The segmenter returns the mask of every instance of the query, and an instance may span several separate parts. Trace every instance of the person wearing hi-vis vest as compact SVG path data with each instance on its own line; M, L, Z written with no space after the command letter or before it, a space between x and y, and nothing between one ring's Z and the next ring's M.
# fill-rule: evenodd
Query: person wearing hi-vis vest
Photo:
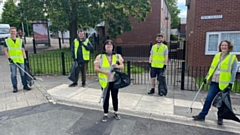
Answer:
M213 100L219 91L228 92L232 90L233 84L234 83L237 71L237 63L238 61L236 55L232 54L233 46L231 42L227 40L223 40L219 45L219 51L214 57L211 64L210 68L206 77L204 80L204 84L205 84L210 81L210 87L202 110L198 115L194 116L192 116L194 120L199 121L203 121L205 120L205 116L207 115L210 108ZM217 123L218 125L222 125L223 124L223 120L219 115Z
M26 62L26 56L24 46L22 39L16 37L17 33L16 29L15 27L11 27L9 31L10 31L10 37L6 38L4 44L4 50L5 54L8 59L10 67L11 75L11 80L13 88L13 93L15 93L18 91L17 84L17 68L16 64L18 64L22 69L19 68L20 73L23 87L23 89L27 90L31 90L32 89L28 87L27 82L26 80L24 71L21 70L24 69L24 62Z
M103 46L103 52L97 56L94 62L94 67L96 72L97 70L98 74L99 82L101 86L102 90L107 90L106 95L104 99L103 104L104 115L102 119L102 122L107 122L108 118L109 101L110 93L111 91L112 101L113 105L114 113L113 117L118 120L122 119L121 118L117 111L118 111L118 94L119 90L114 88L114 74L113 70L114 68L119 69L124 69L123 59L121 55L114 52L114 45L112 40L106 40Z
M78 62L78 66L81 70L82 82L82 87L85 87L86 85L86 73L87 65L89 61L90 57L90 51L93 51L93 47L88 38L85 38L85 32L81 29L77 31L78 35L78 38L75 39L71 47L71 51L73 60ZM77 80L68 86L70 87L74 87L78 85L78 83L79 71L76 75Z
M150 74L152 87L148 94L154 94L155 92L155 79L160 73L165 71L168 60L168 49L167 45L163 44L163 35L159 34L158 33L156 39L157 43L152 46L150 53L149 62L150 70ZM163 96L164 95L160 92L157 93L161 96ZM159 85L161 85L160 83Z

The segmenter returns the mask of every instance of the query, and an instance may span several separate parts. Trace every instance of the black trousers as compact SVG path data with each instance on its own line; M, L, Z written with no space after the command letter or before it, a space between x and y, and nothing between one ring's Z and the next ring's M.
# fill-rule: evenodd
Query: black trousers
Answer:
M103 106L104 112L104 113L108 113L109 105L110 91L111 93L111 94L113 106L114 111L118 111L118 95L119 89L114 89L113 84L114 84L113 82L109 82L109 86L108 87L107 92Z
M86 73L87 69L86 71L87 67L87 64L89 63L78 63L78 67L80 68L81 74L82 80L82 84L85 84L86 82ZM79 78L79 74L80 72L77 72L76 75L77 78L76 82L73 83L77 83Z

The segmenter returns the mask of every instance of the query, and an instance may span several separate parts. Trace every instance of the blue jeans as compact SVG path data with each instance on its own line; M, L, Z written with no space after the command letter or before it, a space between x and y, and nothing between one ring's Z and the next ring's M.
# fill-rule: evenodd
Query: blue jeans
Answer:
M17 67L19 69L21 77L22 83L23 86L27 85L27 82L25 77L25 73L19 68L14 64L10 64L11 78L12 85L13 87L17 87ZM23 69L24 69L24 64L17 64Z
M200 117L205 118L206 114L207 115L210 108L213 100L218 93L219 92L220 92L219 86L218 86L219 84L215 82L212 82L209 89L204 105L202 110L199 114L199 116L202 116ZM219 117L218 115L218 119L222 119Z

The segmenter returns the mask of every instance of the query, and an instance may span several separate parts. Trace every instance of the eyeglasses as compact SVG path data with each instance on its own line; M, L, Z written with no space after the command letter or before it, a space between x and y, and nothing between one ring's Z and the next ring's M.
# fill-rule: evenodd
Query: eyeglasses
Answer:
M105 44L107 45L111 45L112 47L112 44Z

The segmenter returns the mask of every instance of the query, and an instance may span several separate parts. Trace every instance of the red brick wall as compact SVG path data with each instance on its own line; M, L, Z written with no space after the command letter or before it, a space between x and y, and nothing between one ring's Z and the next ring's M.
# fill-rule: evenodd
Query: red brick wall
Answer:
M160 8L161 0L151 0L151 2L152 12L148 14L146 19L145 22L139 22L135 19L134 18L130 18L133 28L132 31L128 32L124 32L123 35L118 36L116 43L121 44L149 44L150 40L151 41L155 42L156 34L160 32Z
M240 31L240 10L239 6L240 4L240 0L210 0L212 1L206 0L191 0L191 3L189 11L188 9L187 20L187 30L186 34L187 46L187 64L191 66L209 66L213 57L213 55L205 55L206 33L206 32L217 31ZM200 20L201 16L205 16L208 15L223 15L223 19Z

